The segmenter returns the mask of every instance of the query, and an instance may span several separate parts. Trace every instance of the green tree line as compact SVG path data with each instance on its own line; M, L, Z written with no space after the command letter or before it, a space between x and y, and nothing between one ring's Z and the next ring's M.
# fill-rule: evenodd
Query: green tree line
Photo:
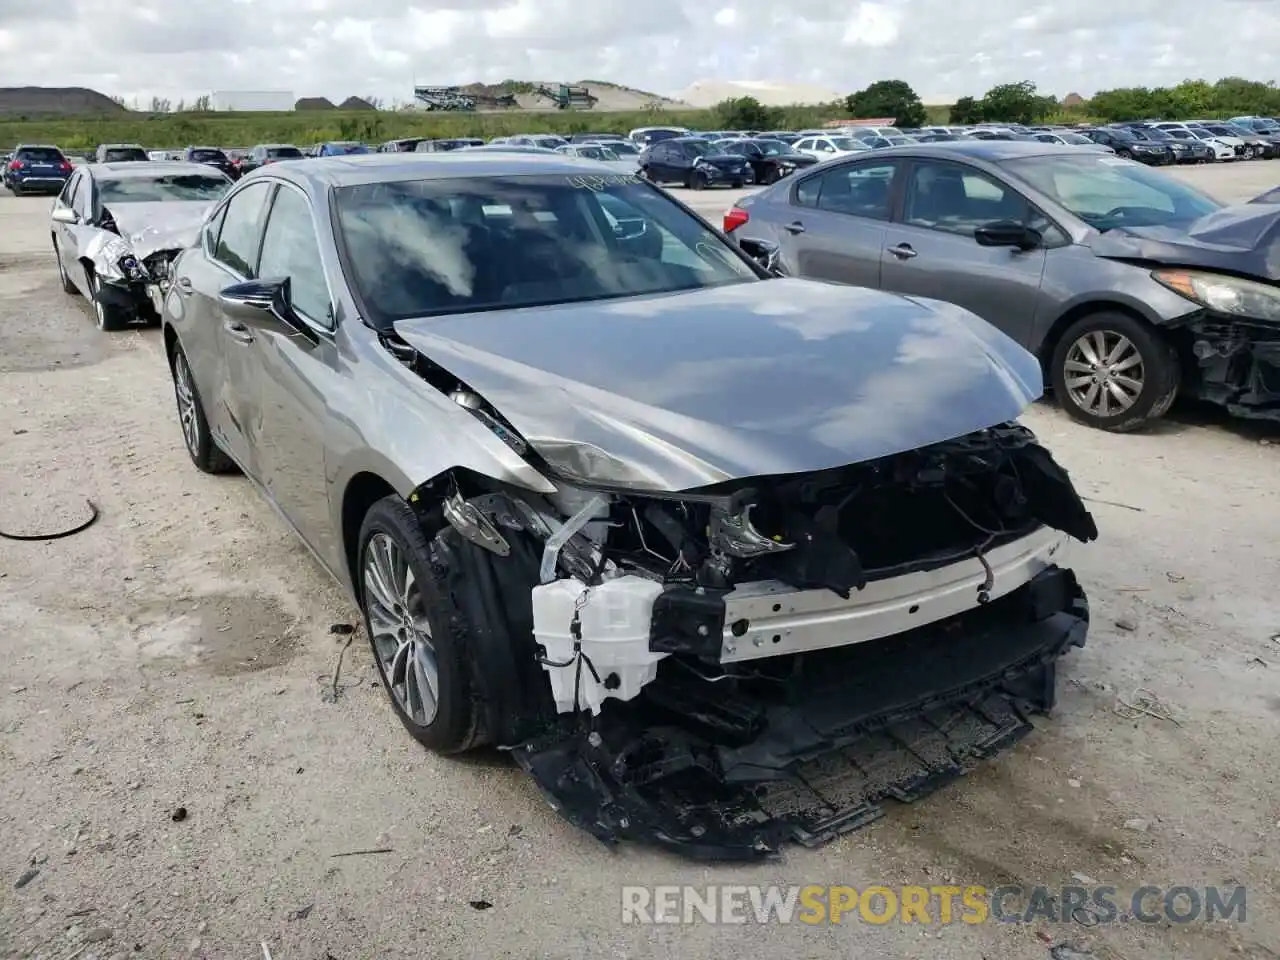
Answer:
M631 112L519 111L463 113L427 113L410 110L345 111L296 111L277 113L240 113L211 111L206 97L178 110L161 98L152 103L153 110L94 117L0 117L0 148L22 142L52 142L70 150L83 150L105 142L134 142L157 148L176 148L193 144L248 146L262 142L316 143L328 140L355 139L376 142L403 137L499 136L526 133L625 132L635 127L668 122L697 129L800 129L842 119L894 118L896 125L914 127L926 124L994 122L1107 122L1158 117L1171 119L1245 115L1280 116L1280 91L1274 83L1231 77L1216 81L1186 80L1173 87L1136 87L1099 91L1090 99L1067 103L1039 92L1032 81L1000 84L978 98L966 96L951 105L926 105L906 81L893 79L877 81L837 102L818 106L768 107L749 97L733 98L707 110L651 109Z

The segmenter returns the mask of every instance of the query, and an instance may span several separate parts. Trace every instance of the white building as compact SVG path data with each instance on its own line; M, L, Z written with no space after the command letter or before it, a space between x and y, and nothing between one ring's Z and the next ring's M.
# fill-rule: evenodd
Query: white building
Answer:
M265 111L276 112L293 110L296 100L294 93L290 91L213 91L210 96L211 109L219 111Z

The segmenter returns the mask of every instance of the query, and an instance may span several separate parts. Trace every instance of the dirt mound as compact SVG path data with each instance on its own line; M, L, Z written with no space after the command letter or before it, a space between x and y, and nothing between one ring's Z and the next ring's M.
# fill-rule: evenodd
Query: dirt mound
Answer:
M363 110L376 110L375 106L366 100L356 96L350 96L339 105L338 109L346 111Z
M294 108L296 110L333 110L338 108L331 101L323 97L304 97L296 101Z
M83 116L99 114L122 114L127 112L125 107L102 93L82 87L57 88L53 87L18 87L14 88L0 88L0 116Z

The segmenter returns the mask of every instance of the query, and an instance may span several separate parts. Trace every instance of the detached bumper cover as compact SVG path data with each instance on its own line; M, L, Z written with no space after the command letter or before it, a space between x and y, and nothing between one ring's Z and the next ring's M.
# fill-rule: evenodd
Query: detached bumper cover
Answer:
M965 613L897 635L808 654L783 695L770 701L736 694L732 681L709 682L676 662L634 702L612 704L589 728L575 717L513 751L516 758L561 815L607 843L629 840L662 845L701 860L750 859L773 854L788 840L815 846L879 818L885 797L906 803L931 792L1029 733L1032 714L1053 708L1056 659L1086 641L1088 603L1072 571L1050 565L1022 587Z

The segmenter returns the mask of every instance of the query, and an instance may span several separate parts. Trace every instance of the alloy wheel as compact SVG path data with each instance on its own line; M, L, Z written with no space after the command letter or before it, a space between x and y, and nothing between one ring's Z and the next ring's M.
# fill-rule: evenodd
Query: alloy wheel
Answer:
M176 400L184 439L189 452L194 459L200 456L200 426L197 415L196 402L192 376L184 354L179 352L175 356L173 370Z
M1145 386L1145 370L1142 356L1132 341L1118 332L1106 330L1094 330L1084 334L1071 345L1064 362L1064 379L1073 402L1081 409L1097 417L1113 417L1130 409L1137 401Z
M366 547L363 571L364 598L373 647L387 686L404 714L421 726L430 726L438 711L439 673L431 627L426 615L424 600L413 570L402 548L390 535L378 532L371 537Z

